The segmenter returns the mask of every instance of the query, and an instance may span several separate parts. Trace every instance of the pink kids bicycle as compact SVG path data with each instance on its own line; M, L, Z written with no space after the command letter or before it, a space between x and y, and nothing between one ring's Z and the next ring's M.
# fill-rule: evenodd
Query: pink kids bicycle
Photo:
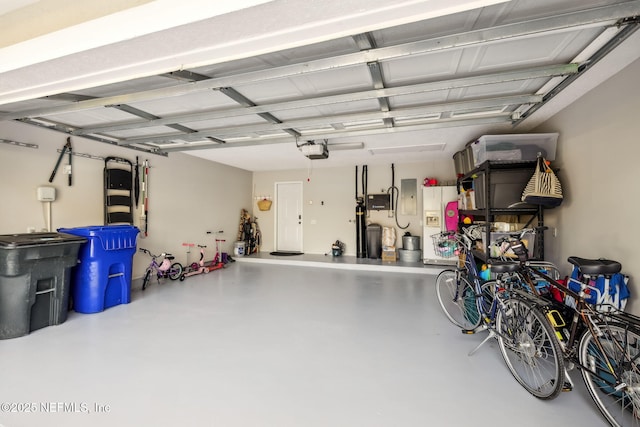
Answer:
M158 283L160 283L160 279L168 278L171 280L184 280L183 267L179 262L171 262L176 258L169 253L163 253L159 255L153 255L150 251L140 247L140 251L147 254L151 257L151 262L145 272L142 289L145 290L151 278L152 274L154 274ZM158 261L159 257L163 260L159 263Z

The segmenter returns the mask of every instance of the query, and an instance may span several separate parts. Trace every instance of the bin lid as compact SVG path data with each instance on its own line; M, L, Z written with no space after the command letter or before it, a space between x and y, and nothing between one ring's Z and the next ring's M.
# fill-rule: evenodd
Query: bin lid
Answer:
M88 237L99 237L108 236L113 233L119 233L123 232L130 233L135 237L139 233L139 229L135 226L123 224L125 225L86 226L88 227L62 228L58 229L59 232Z
M0 235L0 247L9 249L18 247L37 246L66 243L81 243L87 241L82 237L65 233L45 232L39 233L9 234L4 235Z

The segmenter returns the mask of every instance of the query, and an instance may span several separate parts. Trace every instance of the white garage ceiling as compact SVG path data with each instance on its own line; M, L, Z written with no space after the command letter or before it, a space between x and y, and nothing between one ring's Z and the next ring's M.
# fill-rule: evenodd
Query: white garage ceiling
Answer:
M59 57L0 73L0 120L14 120L160 155L182 152L249 170L304 169L312 162L299 151L299 145L329 143L329 159L313 160L313 167L448 159L468 141L486 133L524 133L640 56L640 35L637 31L640 1L546 0L515 0L479 7L479 2L405 1L389 7L386 2L369 0L363 10L361 1L343 2L327 13L326 2L275 1ZM213 32L224 30L217 43L207 42Z

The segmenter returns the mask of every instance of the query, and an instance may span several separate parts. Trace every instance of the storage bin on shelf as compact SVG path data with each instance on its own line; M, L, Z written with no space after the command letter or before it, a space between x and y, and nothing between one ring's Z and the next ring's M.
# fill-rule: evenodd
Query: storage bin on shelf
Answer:
M138 227L127 225L111 225L107 226L92 226L57 230L61 232L85 237L88 241L80 246L79 257L79 265L73 269L71 286L74 311L82 313L96 313L116 305L129 303L131 299L131 288L133 256L136 251L136 239L139 232Z
M496 245L491 245L489 255L490 257L495 258L500 256L504 256L508 258L518 258L509 247L508 249L508 244L504 243L501 248ZM535 233L531 232L527 232L520 238L527 249L529 258L533 258L535 241ZM510 233L500 232L491 232L490 237L491 243L501 238L508 237ZM478 249L486 253L486 233L482 233L482 241L477 241Z
M80 246L87 239L69 234L45 232L47 233L36 233L0 235L0 319L0 339L14 338L26 335L33 331L49 326L58 325L66 321L69 308L71 273L71 269L78 263L78 253Z
M487 161L533 161L537 159L538 155L542 155L546 159L552 161L555 157L558 133L532 133L529 134L484 135L469 144L471 146L474 166L476 167Z
M532 176L535 169L535 164L531 164L531 168L517 169L495 170L491 171L491 188L489 189L490 201L485 200L487 192L486 183L487 178L485 173L479 174L473 180L473 193L475 197L475 209L484 209L488 206L492 208L507 208L515 206L532 206L522 203L521 199L523 190Z

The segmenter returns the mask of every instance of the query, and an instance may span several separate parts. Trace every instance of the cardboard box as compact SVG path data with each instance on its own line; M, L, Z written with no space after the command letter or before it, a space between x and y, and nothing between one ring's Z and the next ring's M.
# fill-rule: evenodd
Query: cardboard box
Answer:
M384 250L382 251L382 255L381 257L382 261L388 261L395 262L396 260L396 251L394 250Z

